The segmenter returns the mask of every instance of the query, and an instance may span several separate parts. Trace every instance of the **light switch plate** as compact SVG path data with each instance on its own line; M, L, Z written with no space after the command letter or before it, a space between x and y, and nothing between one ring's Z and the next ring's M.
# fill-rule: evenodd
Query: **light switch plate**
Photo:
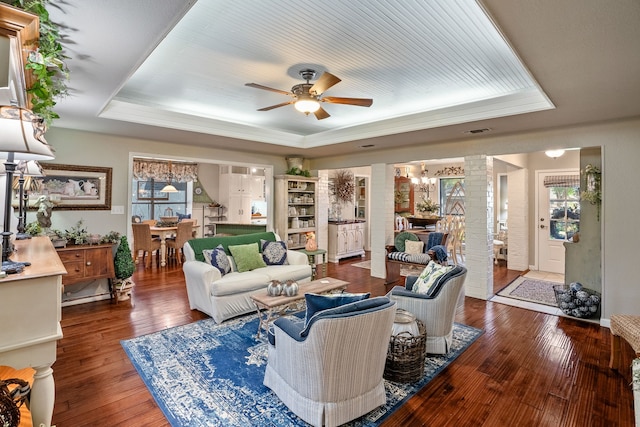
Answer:
M112 214L124 214L124 206L114 206L116 205L112 206L111 211Z

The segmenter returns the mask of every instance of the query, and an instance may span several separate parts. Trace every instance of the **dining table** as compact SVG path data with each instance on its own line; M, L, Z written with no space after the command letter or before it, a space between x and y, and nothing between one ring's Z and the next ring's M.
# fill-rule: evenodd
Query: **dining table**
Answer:
M161 241L160 256L160 266L162 267L166 266L167 262L166 261L167 257L166 240L169 237L171 237L176 234L177 230L177 225L173 226L157 226L150 226L150 230L152 235L158 235ZM192 229L196 230L201 226L194 224Z

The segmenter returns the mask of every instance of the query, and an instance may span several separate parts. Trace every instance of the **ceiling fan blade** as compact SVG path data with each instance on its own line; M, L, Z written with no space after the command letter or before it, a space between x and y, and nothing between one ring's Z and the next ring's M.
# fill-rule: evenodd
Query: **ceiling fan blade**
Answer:
M289 92L282 90L272 88L258 84L254 83L246 83L245 86L251 87L255 88L274 92L286 95L292 96L294 95L290 92Z
M310 93L315 93L316 95L320 95L333 86L341 81L339 78L325 71L322 75L314 84L309 90Z
M321 120L330 117L330 114L325 110L321 107L316 111L314 113L315 117L319 120Z
M325 97L320 100L323 102L338 104L355 105L355 106L370 107L374 101L372 99L358 98L331 97Z
M284 106L292 104L296 101L292 100L290 101L271 106L262 108L257 110L258 111L267 111Z

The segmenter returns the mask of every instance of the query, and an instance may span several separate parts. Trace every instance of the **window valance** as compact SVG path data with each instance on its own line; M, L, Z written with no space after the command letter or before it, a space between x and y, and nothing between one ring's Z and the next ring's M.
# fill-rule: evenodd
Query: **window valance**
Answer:
M557 176L546 176L544 179L544 185L546 188L553 187L563 187L580 188L580 175L559 175Z
M134 159L133 168L133 178L140 180L146 180L153 179L159 181L169 181L180 182L197 181L197 176L198 166L196 163L174 162L146 159Z

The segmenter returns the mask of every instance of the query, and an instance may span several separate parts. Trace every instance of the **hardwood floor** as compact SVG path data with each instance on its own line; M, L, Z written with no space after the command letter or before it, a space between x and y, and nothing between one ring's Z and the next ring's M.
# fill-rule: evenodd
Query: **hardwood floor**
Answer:
M610 338L609 330L593 324L466 297L464 308L457 310L456 321L485 330L484 334L453 363L384 422L383 427L403 426L632 426L634 422L632 391L630 385L630 368L621 375L608 369ZM56 395L53 422L57 427L78 426L168 426L168 423L122 349L121 340L204 319L206 315L189 309L182 271L179 265L159 269L154 266L146 271L140 265L134 276L135 283L133 305L127 301L114 304L104 301L62 308L63 338L59 342L56 362L53 367L56 384ZM369 270L350 266L361 258L353 258L328 266L328 275L351 282L347 290L355 292L368 291L375 295L383 295L390 289L383 280L369 277ZM494 272L497 291L519 274L500 265ZM624 343L622 366L630 366L634 355L630 347Z

